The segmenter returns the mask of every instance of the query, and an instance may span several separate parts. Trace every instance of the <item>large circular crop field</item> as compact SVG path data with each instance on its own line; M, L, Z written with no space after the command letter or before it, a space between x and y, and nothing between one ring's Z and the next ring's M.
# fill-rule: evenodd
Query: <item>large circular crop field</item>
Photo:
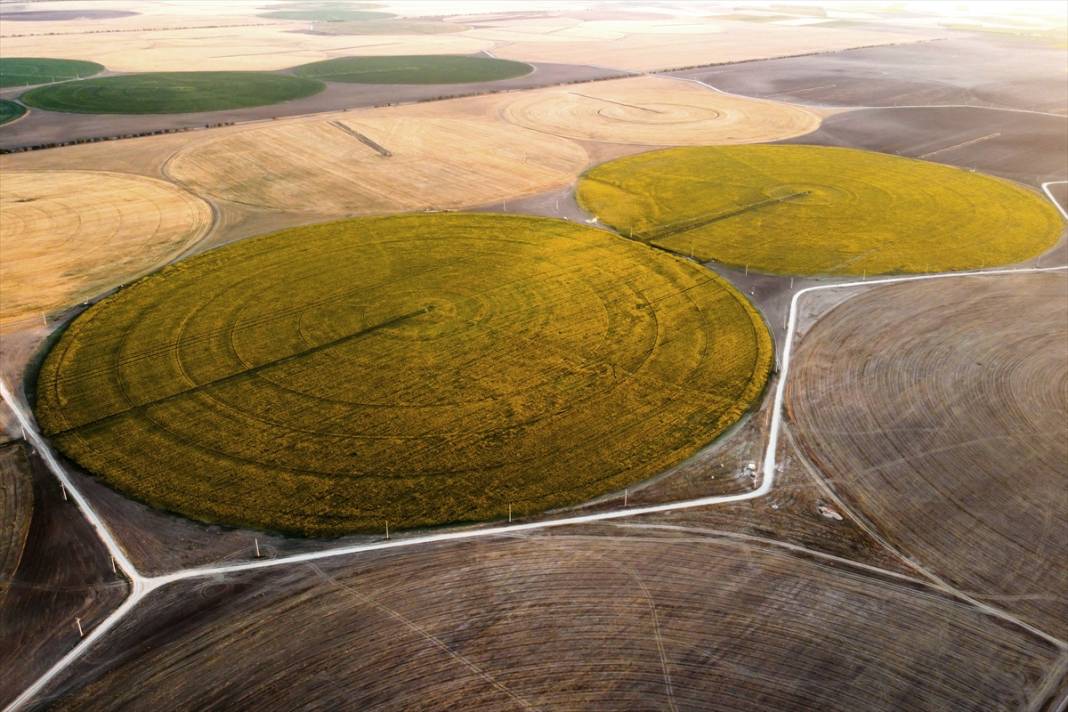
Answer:
M1040 254L1057 242L1064 224L1054 207L1038 194L1007 181L943 165L860 150L797 145L756 145L667 149L619 159L595 167L584 176L577 189L578 201L599 219L625 233L680 253L765 272L799 275L905 273L970 269L1021 262Z
M92 62L75 60L43 58L1 57L0 62L0 87L21 86L50 83L91 76L104 70L105 66Z
M443 55L405 55L401 56L378 56L344 57L306 64L294 68L293 73L299 76L323 81L372 84L440 84L482 82L508 79L528 74L534 69L526 63L481 56Z
M122 114L147 114L205 112L268 105L312 95L322 90L325 85L313 79L268 72L152 72L67 82L36 88L22 95L21 100L28 105L47 110L77 113Z
M227 246L173 265L102 301L74 321L48 355L39 374L37 412L41 425L63 452L117 488L151 504L201 520L313 535L382 530L387 520L396 528L498 518L570 505L652 476L692 454L740 418L761 393L774 355L762 319L739 293L700 266L598 230L554 220L501 215L448 213L360 219L299 228Z

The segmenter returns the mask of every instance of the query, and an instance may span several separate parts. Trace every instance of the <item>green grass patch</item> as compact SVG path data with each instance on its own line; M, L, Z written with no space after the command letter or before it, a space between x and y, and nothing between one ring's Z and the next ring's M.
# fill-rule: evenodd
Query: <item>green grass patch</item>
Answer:
M94 75L104 70L104 66L93 62L74 60L38 58L2 57L0 61L0 87L22 86L60 82Z
M530 73L534 69L525 63L480 56L444 55L404 55L406 56L348 57L332 59L299 66L293 70L296 75L324 81L375 84L443 84L493 81L517 77Z
M20 117L26 113L26 108L18 103L12 101L0 99L0 125L10 122Z
M1064 224L1056 210L1040 195L1008 181L939 164L853 149L778 145L681 148L651 152L612 161L593 168L581 179L576 193L581 206L619 231L682 254L770 273L808 275L910 273L972 269L1021 262L1042 253L1058 240Z
M107 114L160 114L214 111L268 105L312 95L322 90L325 85L313 79L266 72L235 72L171 72L145 73L76 81L40 87L23 94L21 100L28 105L52 111Z
M559 220L501 215L449 213L358 219L293 229L232 244L177 263L105 299L77 318L52 348L39 373L36 413L43 429L62 451L115 487L155 506L200 520L309 535L379 532L387 519L395 529L501 518L572 505L650 477L693 454L740 418L762 392L774 356L770 336L754 308L725 281L698 265L615 235Z

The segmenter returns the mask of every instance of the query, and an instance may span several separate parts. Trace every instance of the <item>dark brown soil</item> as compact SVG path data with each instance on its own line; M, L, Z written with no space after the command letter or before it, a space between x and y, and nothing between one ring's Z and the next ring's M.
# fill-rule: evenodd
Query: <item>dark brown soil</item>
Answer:
M21 441L3 446L4 477L17 477L32 487L32 514L13 575L0 584L0 650L0 705L8 703L79 641L75 618L79 618L86 632L121 603L129 589L126 580L112 572L110 558L73 502L64 500L58 482L37 456L25 452L26 446Z
M993 37L975 37L892 46L867 48L810 56L753 62L680 72L681 76L696 78L728 92L809 104L840 106L885 106L951 104L1007 107L1061 113L1068 111L1068 64L1064 60L1064 50L1018 40Z

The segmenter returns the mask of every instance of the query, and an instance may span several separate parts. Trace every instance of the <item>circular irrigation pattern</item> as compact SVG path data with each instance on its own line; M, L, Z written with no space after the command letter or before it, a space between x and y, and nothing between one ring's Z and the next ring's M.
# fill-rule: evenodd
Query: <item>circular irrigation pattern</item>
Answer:
M403 55L391 56L342 57L301 65L292 70L298 76L324 81L373 84L444 84L494 81L518 77L531 73L534 69L527 63L481 56L443 55Z
M820 120L817 115L801 107L714 92L695 84L661 78L639 77L521 93L503 103L500 115L511 123L541 132L582 140L664 146L751 143L781 139L808 133L819 127Z
M650 477L690 455L740 418L762 391L774 355L767 329L750 304L723 280L697 265L601 231L557 220L484 214L446 213L361 219L297 228L224 247L173 265L90 308L71 325L49 354L39 374L37 412L41 425L63 452L114 486L144 501L201 520L313 535L368 531L492 519L571 505Z
M94 62L75 60L44 58L0 57L0 87L23 86L51 83L92 76L104 70L104 66Z
M1027 261L1055 245L1064 227L1057 210L1038 194L1008 181L943 165L860 150L799 145L758 145L667 149L619 159L593 168L582 178L576 191L580 205L621 232L676 252L739 267L780 274L844 274L915 273L972 269Z
M216 72L153 72L89 79L40 87L23 94L20 99L29 106L54 111L78 113L119 114L158 114L214 111L268 105L309 96L323 90L324 84L312 79L269 72L237 71Z

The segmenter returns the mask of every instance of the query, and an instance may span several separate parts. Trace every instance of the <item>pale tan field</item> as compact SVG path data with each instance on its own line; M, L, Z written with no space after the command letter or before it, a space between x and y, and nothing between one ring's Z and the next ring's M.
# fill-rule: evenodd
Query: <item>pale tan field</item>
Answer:
M371 214L430 208L454 208L484 204L566 185L587 165L587 153L575 142L488 120L426 117L414 111L382 110L294 121L231 132L181 151L169 164L168 173L196 191L224 200L270 209L331 214ZM393 154L387 157L359 140L357 132Z
M263 26L242 27L231 31L210 28L178 30L42 36L9 37L4 39L4 53L9 56L38 56L95 61L116 72L160 71L274 70L334 57L356 55L469 54L490 48L493 43L456 33L432 35L372 35L362 36L340 35L315 35L292 31L307 27L307 23L290 22Z
M148 270L170 258L204 234L211 222L211 207L191 194L165 182L141 177L89 171L54 171L28 172L4 170L0 202L0 240L4 258L0 264L0 331L18 327L19 322L40 321L43 314L94 294Z
M763 142L804 134L819 128L820 118L806 109L786 104L751 99L713 91L694 82L649 76L561 87L543 91L522 93L503 105L501 116L510 122L536 130L577 139L648 145L691 145Z
M503 25L504 30L470 31L465 36L495 38L501 43L493 50L497 57L527 61L590 64L637 71L647 71L838 50L855 47L917 41L921 36L847 29L807 27L802 31L790 27L770 26L765 23L721 22L707 24L704 30L670 31L670 23L661 24L653 32L642 28L636 23L585 23L594 27L569 28L549 36L532 37L520 20Z

